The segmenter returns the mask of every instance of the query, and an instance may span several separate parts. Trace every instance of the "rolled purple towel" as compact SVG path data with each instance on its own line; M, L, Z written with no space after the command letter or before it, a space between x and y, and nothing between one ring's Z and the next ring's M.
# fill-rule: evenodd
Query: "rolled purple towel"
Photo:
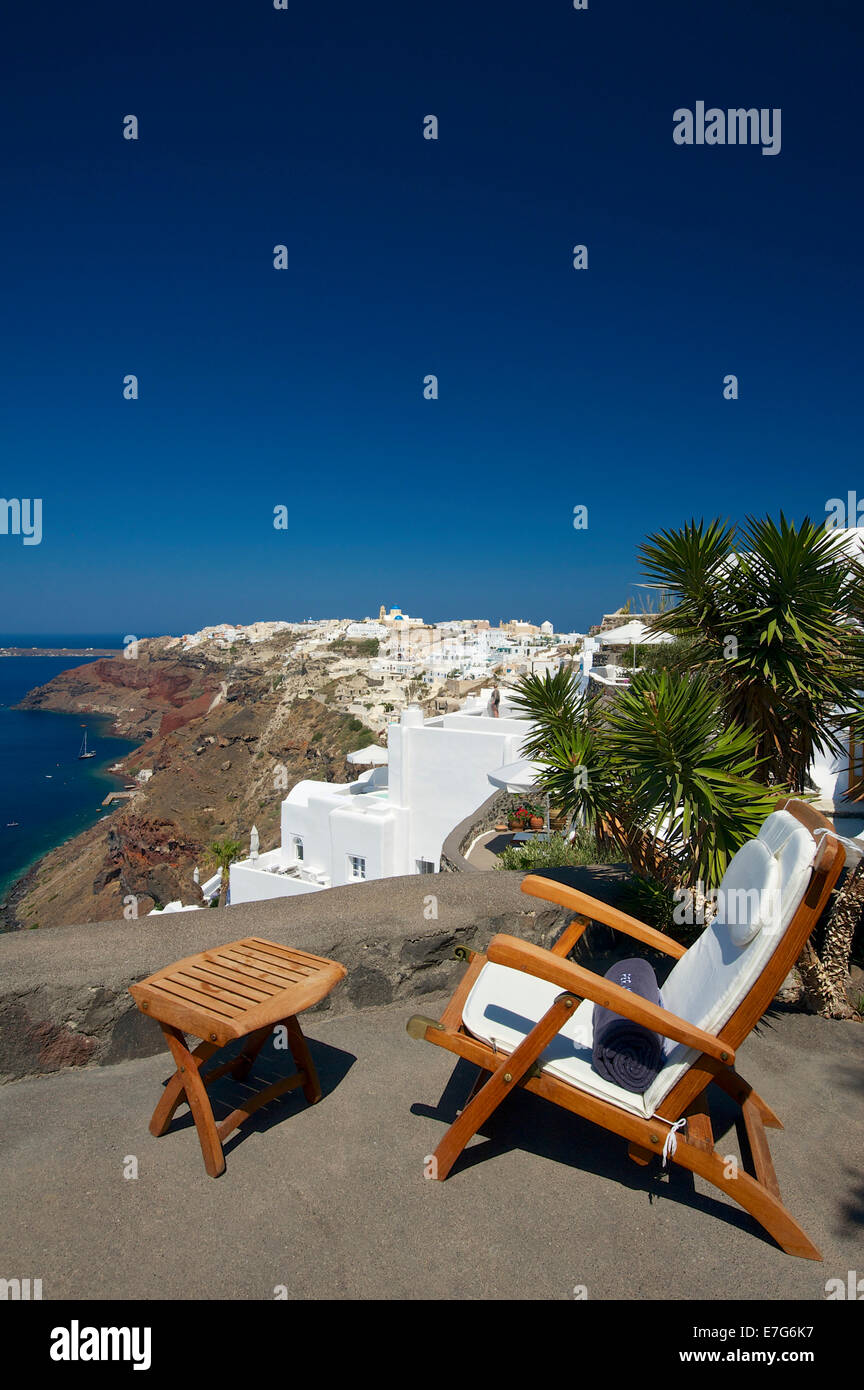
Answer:
M646 1027L621 1016L610 1009L594 1004L593 1015L592 1067L599 1075L630 1092L641 1094L652 1084L664 1063L664 1038ZM662 1001L654 970L646 960L633 958L618 962L606 972L604 977L654 1004L660 1005Z

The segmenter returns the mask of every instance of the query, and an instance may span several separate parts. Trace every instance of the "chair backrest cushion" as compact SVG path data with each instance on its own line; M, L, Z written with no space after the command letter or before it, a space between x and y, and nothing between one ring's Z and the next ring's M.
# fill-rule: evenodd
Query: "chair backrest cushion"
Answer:
M781 872L779 862L763 842L755 838L743 846L732 859L728 865L719 889L715 921L726 926L732 945L741 948L747 946L762 929L776 927L779 921Z
M797 818L788 811L780 810L768 816L759 830L757 839L766 845L778 860L781 874L781 917L786 925L800 902L809 881L817 843Z
M774 812L763 825L757 838L744 845L729 863L718 893L718 909L715 917L671 971L663 987L664 1005L670 1010L712 1033L718 1031L728 1020L758 978L776 948L805 893L817 847L808 831L787 812ZM668 1043L667 1052L674 1050L677 1044Z

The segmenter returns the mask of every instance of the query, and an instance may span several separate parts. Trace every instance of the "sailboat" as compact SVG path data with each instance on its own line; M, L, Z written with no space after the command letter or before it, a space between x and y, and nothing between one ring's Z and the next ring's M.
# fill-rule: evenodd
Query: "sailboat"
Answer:
M95 756L95 750L87 750L87 734L85 729L84 737L82 743L81 749L78 756L79 760L91 758Z

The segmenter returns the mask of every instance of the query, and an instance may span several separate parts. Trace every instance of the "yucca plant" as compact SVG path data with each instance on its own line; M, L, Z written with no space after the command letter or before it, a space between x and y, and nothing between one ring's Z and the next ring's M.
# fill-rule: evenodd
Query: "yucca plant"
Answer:
M841 543L841 537L806 519L797 527L781 514L780 520L749 518L742 530L720 523L691 522L679 530L650 535L640 553L646 569L656 586L673 599L673 607L648 623L671 633L688 644L687 658L719 687L726 719L752 732L759 761L756 776L777 790L784 782L800 793L808 790L808 774L815 752L843 753L843 730L864 741L864 567ZM856 932L861 925L864 896L856 882L835 893L824 930L806 947L798 966L812 1005L827 1016L842 1016L849 1011L844 988Z
M581 692L579 678L571 668L560 668L557 672L524 676L517 685L511 702L533 725L521 748L522 756L539 762L545 769L539 786L563 812L593 833L601 845L608 837L608 827L620 808L621 789L611 781L605 752L597 734L602 722L599 699Z
M845 722L864 729L864 705L860 694L864 681L864 586L861 565L842 551L836 535L805 519L798 527L781 515L780 520L749 518L742 529L720 522L690 522L680 529L650 535L639 552L646 572L656 586L672 598L673 606L647 623L686 641L686 659L720 688L726 720L753 732L760 781L804 791L814 752L840 751L839 727Z
M756 831L777 797L757 781L752 734L724 721L720 694L704 678L661 671L641 674L604 704L579 694L577 677L570 671L543 678L528 676L519 683L516 703L535 725L522 750L544 766L541 785L564 810L595 831L600 845L615 844L637 873L651 876L672 887L702 879L710 885L718 884L730 856Z
M537 728L526 737L522 750L525 758L541 757L545 750L548 731L553 728L569 730L582 723L588 712L588 697L581 692L579 678L572 668L560 667L556 672L547 672L542 675L527 674L518 683L511 701L513 706L533 722Z
M662 877L690 881L697 878L713 886L720 882L728 860L746 840L752 838L774 805L777 791L769 792L756 778L758 767L752 734L738 725L725 723L720 695L703 676L662 672L638 674L630 686L618 693L607 714L607 728L603 738L610 773L626 785L628 809L639 825L660 839L669 867Z

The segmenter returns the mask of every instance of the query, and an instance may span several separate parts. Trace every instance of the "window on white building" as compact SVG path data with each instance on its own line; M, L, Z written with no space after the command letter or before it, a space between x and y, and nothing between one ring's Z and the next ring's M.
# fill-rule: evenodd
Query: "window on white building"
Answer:
M304 846L302 838L298 836L293 836L293 842L296 860L303 861L304 857Z
M350 877L353 880L366 880L366 860L364 857L348 855Z
M417 865L417 872L421 874L435 874L435 865L433 862L423 859L419 859L416 861Z

